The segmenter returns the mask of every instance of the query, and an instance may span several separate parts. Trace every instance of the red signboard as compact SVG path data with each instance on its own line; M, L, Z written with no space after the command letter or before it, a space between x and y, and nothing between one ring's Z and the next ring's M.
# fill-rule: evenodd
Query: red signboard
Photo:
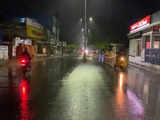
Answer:
M142 28L150 24L151 20L151 16L149 16L151 15L147 16L141 20L130 26L130 31L133 32L140 29L141 28Z

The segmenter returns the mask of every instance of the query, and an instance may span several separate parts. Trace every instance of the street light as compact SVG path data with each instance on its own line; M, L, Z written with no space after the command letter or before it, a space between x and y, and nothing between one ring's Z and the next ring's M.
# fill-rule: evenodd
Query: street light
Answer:
M84 35L85 39L84 46L85 50L87 47L87 42L88 34L87 21L87 0L85 0L85 12L84 16L85 14L84 19L84 24L85 26L84 31ZM89 21L92 22L93 20L92 16L91 18L90 16ZM83 21L81 18L81 23Z
M93 17L90 17L89 20L91 22L93 22Z
M82 28L81 31L84 32L84 28Z
M90 18L86 18L86 23L85 20L82 18L80 18L80 21L82 25L81 31L82 33L82 39L84 43L84 48L87 49L88 38L88 34L90 31L89 27L91 23L92 24L94 22L93 17L88 17Z
M94 22L94 18L92 17L88 17L90 18L86 18L86 24L88 24ZM83 24L85 23L85 19L81 18L80 19L80 23Z
M81 24L83 21L82 17L80 20Z

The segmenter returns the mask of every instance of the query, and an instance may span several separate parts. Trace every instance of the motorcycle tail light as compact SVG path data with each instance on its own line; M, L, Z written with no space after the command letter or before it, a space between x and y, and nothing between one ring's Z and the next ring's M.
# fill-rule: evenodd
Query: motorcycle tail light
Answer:
M28 62L27 58L23 57L22 56L19 60L19 64L23 66L25 66Z

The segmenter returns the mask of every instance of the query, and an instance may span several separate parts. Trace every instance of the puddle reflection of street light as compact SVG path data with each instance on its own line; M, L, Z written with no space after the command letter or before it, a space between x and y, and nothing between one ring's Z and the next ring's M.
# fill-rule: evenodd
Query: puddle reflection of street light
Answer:
M122 73L120 73L119 78L119 84L121 89L122 89L124 81L124 74Z
M125 100L125 95L123 89L125 82L125 73L121 72L119 72L118 77L118 83L116 95L116 104L119 108L120 111L125 111L125 106L124 108L125 104L124 106ZM120 114L119 111L117 114L121 115Z

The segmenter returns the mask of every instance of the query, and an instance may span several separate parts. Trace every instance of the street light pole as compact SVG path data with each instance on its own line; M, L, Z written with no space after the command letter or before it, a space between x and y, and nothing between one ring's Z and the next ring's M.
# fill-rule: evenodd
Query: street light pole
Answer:
M84 47L86 50L87 46L87 0L85 0L85 38Z

